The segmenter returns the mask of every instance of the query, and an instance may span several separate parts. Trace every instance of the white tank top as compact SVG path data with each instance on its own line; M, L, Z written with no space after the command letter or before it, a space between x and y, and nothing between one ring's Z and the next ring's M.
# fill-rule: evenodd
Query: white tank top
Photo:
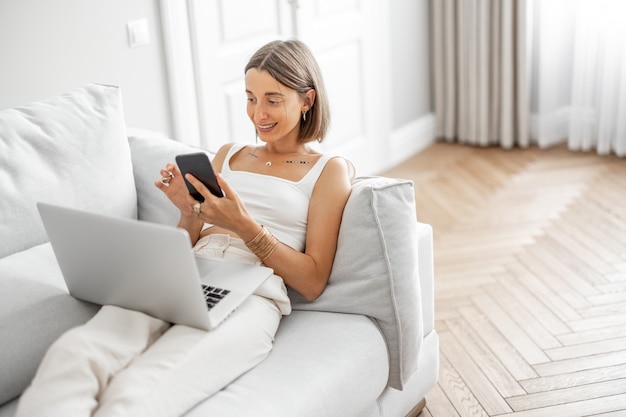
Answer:
M233 155L247 145L243 144L235 144L229 150L226 156L222 167L221 174L242 199L248 212L255 221L263 225L281 242L299 251L304 253L309 205L314 187L325 165L335 155L322 155L302 179L298 181L292 181L268 175L230 169L230 161Z

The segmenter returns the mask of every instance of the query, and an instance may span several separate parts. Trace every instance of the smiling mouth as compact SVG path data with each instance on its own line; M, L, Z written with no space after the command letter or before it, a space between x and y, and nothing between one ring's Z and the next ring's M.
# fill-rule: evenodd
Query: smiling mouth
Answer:
M277 123L272 123L274 124L260 125L258 123L257 127L259 130L266 131L271 129L277 125Z

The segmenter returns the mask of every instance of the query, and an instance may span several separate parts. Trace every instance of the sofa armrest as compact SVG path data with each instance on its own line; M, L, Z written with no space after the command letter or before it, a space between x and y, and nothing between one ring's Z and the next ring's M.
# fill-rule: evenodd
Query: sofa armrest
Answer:
M417 226L418 264L420 287L422 299L423 331L424 336L428 335L434 328L434 276L433 231L432 226L418 221Z
M388 385L400 390L416 370L425 327L424 316L432 321L432 298L423 305L423 297L432 297L432 234L429 227L416 221L414 189L412 181L380 177L360 177L353 182L352 192L345 207L341 224L336 255L328 285L320 297L312 302L307 302L299 294L290 291L293 309L335 312L366 315L374 319L384 336L388 349L390 368ZM426 293L422 293L422 280L426 281ZM429 312L424 315L424 308Z

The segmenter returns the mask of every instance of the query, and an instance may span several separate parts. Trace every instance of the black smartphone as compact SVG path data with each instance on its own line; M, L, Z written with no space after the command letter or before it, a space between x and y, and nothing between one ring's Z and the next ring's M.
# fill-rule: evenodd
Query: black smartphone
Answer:
M175 157L178 166L183 176L186 185L193 198L200 202L204 202L204 197L194 188L192 184L188 182L184 175L190 173L204 184L210 191L214 195L218 197L223 197L224 195L218 184L217 179L208 156L202 152L196 153L182 154Z

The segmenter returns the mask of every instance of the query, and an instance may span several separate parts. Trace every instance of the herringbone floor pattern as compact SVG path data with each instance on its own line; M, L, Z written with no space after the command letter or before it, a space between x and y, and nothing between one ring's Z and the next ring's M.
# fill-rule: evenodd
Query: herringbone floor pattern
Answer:
M415 186L418 219L433 226L435 251L436 327L440 337L441 362L438 386L428 394L423 417L484 416L535 416L558 417L589 416L626 416L626 159L569 151L564 147L508 151L497 148L484 149L441 143L437 143L384 175L413 179Z

